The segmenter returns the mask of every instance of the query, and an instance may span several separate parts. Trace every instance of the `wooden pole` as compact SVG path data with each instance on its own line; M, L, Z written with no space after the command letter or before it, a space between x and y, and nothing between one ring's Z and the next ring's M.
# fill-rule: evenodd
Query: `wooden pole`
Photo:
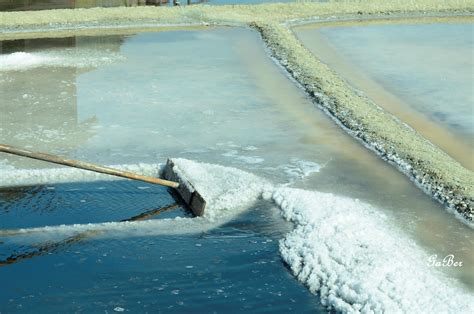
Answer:
M165 186L175 188L179 188L179 183L162 179L141 175L126 171L124 171L90 163L69 159L64 158L57 156L38 152L34 152L3 144L0 144L0 152L2 152L30 158L54 163L90 171L136 180Z

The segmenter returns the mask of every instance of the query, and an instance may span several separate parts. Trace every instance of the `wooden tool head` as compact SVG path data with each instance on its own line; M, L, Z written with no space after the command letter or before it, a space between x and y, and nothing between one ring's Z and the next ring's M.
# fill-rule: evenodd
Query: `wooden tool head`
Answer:
M206 205L206 201L199 192L195 189L193 184L188 180L175 164L172 159L168 159L163 171L163 178L171 181L178 182L179 186L174 190L177 192L184 202L192 211L196 216L203 216Z

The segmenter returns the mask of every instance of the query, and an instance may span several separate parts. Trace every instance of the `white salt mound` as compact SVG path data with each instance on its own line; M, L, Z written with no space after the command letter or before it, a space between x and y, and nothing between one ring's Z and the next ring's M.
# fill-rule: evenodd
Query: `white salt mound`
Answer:
M224 214L223 211L235 210L237 208L246 208L253 202L258 199L265 189L271 188L271 184L263 179L254 175L238 169L203 163L198 163L184 159L173 159L180 172L191 181L194 186L206 200L208 205L205 211L204 217L212 220Z
M64 67L87 68L110 64L119 60L124 60L123 56L117 53L90 49L79 48L77 49L70 49L46 51L34 52L35 53L25 52L17 52L9 54L0 55L0 71L11 71L26 70L41 67Z
M364 312L368 313L399 312L422 313L471 313L474 308L474 298L456 282L449 279L443 274L427 266L429 256L403 234L391 228L389 220L373 208L359 201L329 194L288 188L275 189L272 198L281 207L284 217L295 224L295 229L280 242L280 251L283 258L299 280L308 286L311 292L319 293L323 305L338 311L351 313Z
M49 64L57 61L56 58L29 53L23 52L17 52L13 53L4 55L0 55L0 71L5 71L12 70L33 68L38 67L45 64Z

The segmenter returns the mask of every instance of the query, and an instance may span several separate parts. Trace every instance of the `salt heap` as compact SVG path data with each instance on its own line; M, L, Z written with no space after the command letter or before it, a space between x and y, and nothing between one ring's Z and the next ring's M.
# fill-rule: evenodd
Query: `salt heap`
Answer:
M362 312L463 313L474 310L474 298L456 282L435 269L428 267L429 256L404 234L392 227L389 219L374 208L360 201L331 194L287 188L279 188L274 191L272 198L281 208L283 216L294 223L295 227L280 243L280 251L283 258L299 281L307 285L311 292L319 294L323 305L337 311L353 313Z
M63 67L86 68L96 67L113 63L125 59L121 54L113 52L106 52L94 49L80 48L78 49L67 49L38 52L17 52L9 54L0 55L0 72L5 71L19 71L32 69L42 67Z

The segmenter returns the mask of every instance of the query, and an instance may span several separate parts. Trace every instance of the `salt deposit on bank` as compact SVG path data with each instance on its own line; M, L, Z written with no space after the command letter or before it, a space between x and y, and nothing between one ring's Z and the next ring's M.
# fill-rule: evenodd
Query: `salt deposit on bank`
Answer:
M119 60L123 60L123 58L120 54L108 51L103 51L88 49L65 49L61 50L55 50L48 52L34 53L36 52L17 52L9 54L0 55L0 72L26 70L41 67L63 67L86 68L95 67L112 63Z
M280 253L298 280L307 285L311 292L319 295L323 304L328 308L346 312L440 312L463 313L474 307L474 300L456 281L428 266L429 256L408 237L391 225L390 219L371 206L360 201L331 194L275 186L263 179L251 174L237 169L195 162L183 159L175 159L178 170L190 180L209 203L205 217L165 219L136 222L89 224L48 227L4 231L0 233L8 242L49 240L84 232L99 232L99 237L119 237L151 235L200 233L224 224L251 207L253 202L260 198L275 202L281 208L283 217L294 223L294 229L280 241ZM44 180L64 182L66 177L74 180L74 174L78 174L76 170L46 170L43 174ZM150 174L153 167L141 166L142 172ZM14 173L20 170L4 170L3 174Z

